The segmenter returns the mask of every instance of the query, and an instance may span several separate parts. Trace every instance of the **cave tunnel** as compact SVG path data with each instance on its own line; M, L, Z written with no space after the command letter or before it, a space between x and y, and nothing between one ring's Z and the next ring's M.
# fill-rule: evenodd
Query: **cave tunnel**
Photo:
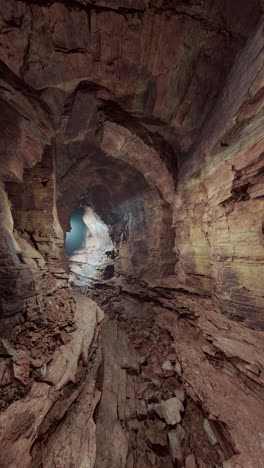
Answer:
M264 236L264 138L263 134L264 106L264 30L263 5L260 0L224 1L129 0L23 1L0 2L0 118L1 122L0 185L0 466L4 468L264 468Z

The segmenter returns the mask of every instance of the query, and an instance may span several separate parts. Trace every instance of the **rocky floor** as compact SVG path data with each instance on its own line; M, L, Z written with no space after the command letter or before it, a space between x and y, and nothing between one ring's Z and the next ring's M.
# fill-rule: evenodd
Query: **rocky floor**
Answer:
M213 307L211 299L169 287L162 283L157 285L115 275L112 279L96 281L92 289L72 290L76 307L74 326L70 330L70 339L64 341L51 358L46 353L46 362L24 383L25 393L10 404L0 414L0 465L4 468L67 468L71 467L102 468L145 468L149 467L172 468L263 468L263 452L260 445L263 433L263 340L260 332L243 327L238 323L230 320ZM15 378L30 375L24 351L19 349L13 358L17 371ZM41 352L37 344L31 348L35 352ZM6 356L3 361L12 359Z
M122 294L111 288L111 284L99 283L96 290L88 290L86 294L93 295L107 315L102 330L103 362L100 379L100 389L102 396L95 415L97 440L97 449L96 468L124 467L131 468L157 467L164 468L177 467L196 468L216 468L221 466L226 457L216 438L209 421L200 406L191 398L186 393L181 376L181 367L177 355L177 344L170 333L159 325L156 319L155 302L128 294Z
M113 279L95 282L94 288L84 292L104 310L106 318L102 329L103 363L101 371L101 387L102 397L96 412L97 436L97 467L184 467L212 468L222 466L226 468L262 468L264 464L262 437L264 433L263 404L263 363L260 357L263 353L263 338L261 332L247 328L238 322L228 319L211 299L180 288L169 282L150 283L116 275Z

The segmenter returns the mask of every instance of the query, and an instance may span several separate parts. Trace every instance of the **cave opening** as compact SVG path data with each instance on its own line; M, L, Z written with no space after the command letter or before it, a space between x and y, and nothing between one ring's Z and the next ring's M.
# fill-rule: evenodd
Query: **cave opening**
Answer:
M83 220L84 209L80 207L76 207L72 213L70 218L70 222L71 230L67 232L66 231L66 235L65 242L67 255L70 257L74 251L79 250L83 245L85 239L86 229L86 225Z
M73 229L73 239L66 234L66 247L69 254L69 284L74 287L83 288L91 287L94 281L107 276L111 271L114 272L114 265L111 259L114 248L113 243L110 237L108 227L104 222L94 211L92 207L81 207L74 210L70 222Z

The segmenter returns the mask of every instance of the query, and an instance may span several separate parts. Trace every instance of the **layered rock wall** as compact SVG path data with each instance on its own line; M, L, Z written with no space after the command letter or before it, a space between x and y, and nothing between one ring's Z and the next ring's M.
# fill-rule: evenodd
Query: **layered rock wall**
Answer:
M177 271L179 278L183 283L207 294L213 293L220 302L223 311L233 318L239 320L256 329L263 329L263 280L264 276L263 253L263 196L264 192L263 157L264 144L262 128L263 124L263 33L263 21L261 21L244 49L237 58L224 88L219 98L214 112L203 128L200 139L195 148L186 158L180 169L178 192L176 196L174 208L174 223L176 230L175 246L179 256Z
M261 13L261 3L257 0L250 2L244 0L238 4L231 0L211 2L153 0L132 2L79 1L69 4L65 1L42 2L34 0L27 2L12 0L7 6L4 1L1 6L1 27L5 37L0 50L2 59L10 69L32 87L51 95L47 88L62 90L74 90L79 81L89 80L104 86L109 89L125 109L142 117L151 125L162 128L164 133L170 135L172 130L173 138L185 152L192 144L208 114L215 104L218 95L236 54L241 48L254 28Z

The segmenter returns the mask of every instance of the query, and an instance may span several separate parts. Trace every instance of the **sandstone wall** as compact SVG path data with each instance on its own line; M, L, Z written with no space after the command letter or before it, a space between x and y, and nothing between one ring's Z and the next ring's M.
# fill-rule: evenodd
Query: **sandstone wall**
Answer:
M3 411L0 416L2 444L2 465L34 466L66 463L95 465L95 430L93 412L100 396L103 377L99 370L102 360L98 346L98 328L102 316L94 304L78 299L76 312L64 269L60 265L63 255L63 234L68 228L71 211L80 200L93 201L98 212L107 223L119 250L117 272L131 277L129 286L123 285L120 276L109 289L116 298L123 291L124 296L139 297L139 314L154 310L156 325L139 339L126 327L134 343L159 346L159 328L167 331L177 351L177 374L189 395L213 422L227 467L245 464L245 468L263 466L263 351L263 197L263 19L256 25L262 11L261 2L211 2L135 1L103 1L49 2L34 0L28 2L11 0L0 4L1 57L0 68L1 102L1 170L0 282L1 304L0 341L0 401ZM111 324L109 342L118 356L120 350L115 344L115 325ZM121 323L129 318L120 314L120 303L109 312ZM130 323L144 333L147 324L135 318ZM153 396L162 400L172 390L165 387L163 393ZM150 430L147 445L156 445ZM146 371L147 384L155 386ZM99 288L98 297L108 302ZM128 300L125 311L132 314ZM135 277L142 280L137 290ZM114 367L113 358L104 361ZM150 455L149 464L158 458ZM103 438L102 423L98 430Z
M264 181L263 166L263 152L264 148L263 131L263 48L262 21L242 52L237 58L213 114L203 128L200 139L192 152L188 154L179 171L179 185L174 207L174 224L176 231L175 248L179 255L179 260L176 271L181 282L207 294L213 294L220 302L222 309L232 318L244 321L248 325L257 329L263 329L263 284L264 279L263 248L264 239L263 234Z

